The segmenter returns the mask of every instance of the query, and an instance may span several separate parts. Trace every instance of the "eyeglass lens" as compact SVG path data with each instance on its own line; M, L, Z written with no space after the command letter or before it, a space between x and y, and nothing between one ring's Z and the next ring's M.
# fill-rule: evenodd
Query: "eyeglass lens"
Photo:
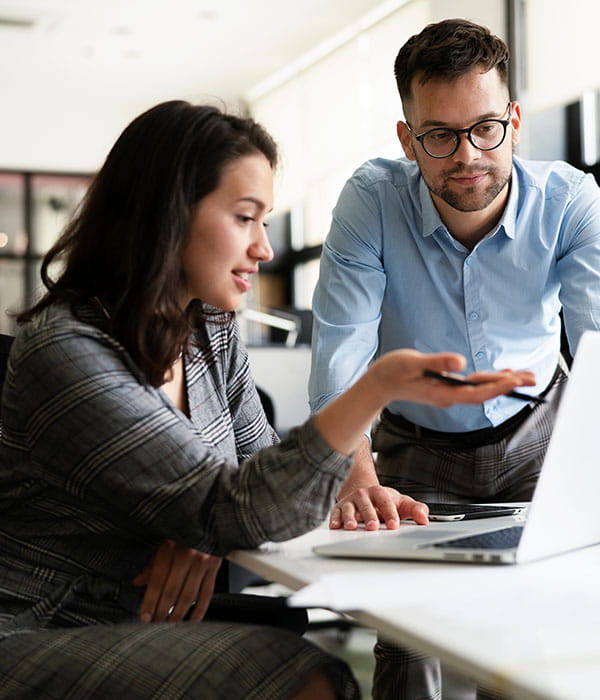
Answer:
M500 145L504 138L506 130L504 123L496 120L491 120L478 123L471 128L468 133L468 138L473 145L481 150L492 150ZM430 131L422 136L422 144L427 153L434 157L444 157L452 154L457 149L459 135L452 130L443 128L439 128Z

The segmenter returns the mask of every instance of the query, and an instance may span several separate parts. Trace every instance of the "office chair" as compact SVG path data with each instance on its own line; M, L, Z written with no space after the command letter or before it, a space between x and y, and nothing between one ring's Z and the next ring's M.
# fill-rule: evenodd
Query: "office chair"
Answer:
M4 334L0 334L0 397L6 374L7 369L8 355L14 339L12 336ZM1 419L1 401L0 403L0 421ZM1 433L1 422L0 424L0 435Z

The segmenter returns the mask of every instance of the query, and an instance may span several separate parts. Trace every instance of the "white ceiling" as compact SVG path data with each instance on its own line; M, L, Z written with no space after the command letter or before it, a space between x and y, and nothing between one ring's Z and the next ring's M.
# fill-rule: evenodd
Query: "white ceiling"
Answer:
M96 169L119 133L134 116L162 100L183 98L195 102L223 103L230 110L244 103L247 92L295 62L305 63L307 57L344 40L409 0L0 0L0 168L87 172Z
M129 100L144 105L171 96L195 98L214 96L235 104L250 88L370 13L400 4L373 0L11 0L0 0L0 57L2 92L6 97L6 82L59 98L66 91L78 91L87 100Z

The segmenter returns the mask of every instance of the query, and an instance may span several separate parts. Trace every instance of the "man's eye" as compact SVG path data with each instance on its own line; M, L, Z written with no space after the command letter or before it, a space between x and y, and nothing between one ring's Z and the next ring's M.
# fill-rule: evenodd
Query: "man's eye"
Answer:
M453 132L444 130L440 130L438 131L431 132L426 136L432 141L439 143L443 143L449 141L453 136Z

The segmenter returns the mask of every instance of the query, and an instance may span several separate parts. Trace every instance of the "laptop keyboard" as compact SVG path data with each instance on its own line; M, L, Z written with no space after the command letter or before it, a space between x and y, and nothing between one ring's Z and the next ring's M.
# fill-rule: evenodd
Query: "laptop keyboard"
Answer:
M517 525L506 528L476 535L457 538L433 544L434 547L447 548L492 549L509 549L517 546L521 537L523 530L523 525Z

